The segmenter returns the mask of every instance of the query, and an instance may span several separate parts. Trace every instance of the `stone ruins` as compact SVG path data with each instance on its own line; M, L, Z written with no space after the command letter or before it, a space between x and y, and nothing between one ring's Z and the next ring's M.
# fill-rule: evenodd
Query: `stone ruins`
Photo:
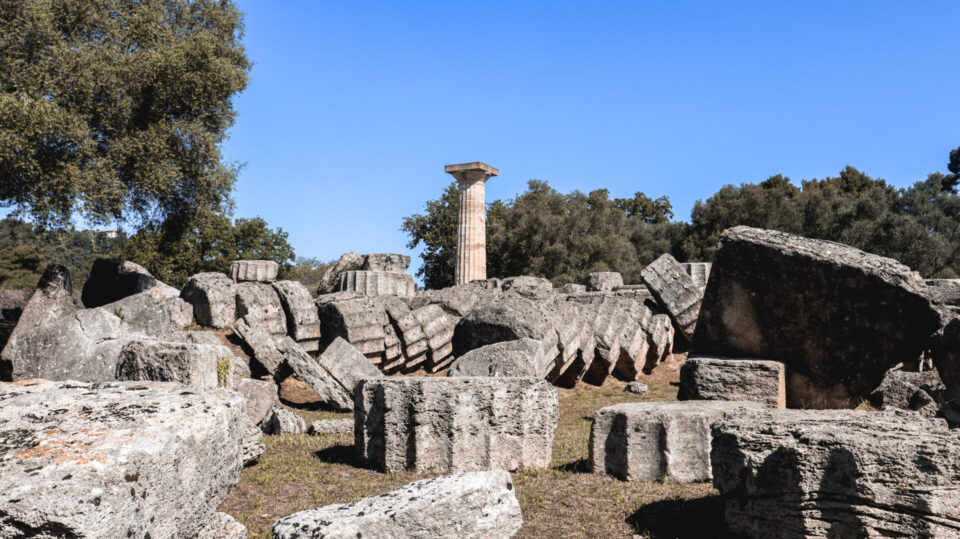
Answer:
M238 260L228 273L197 273L178 291L130 260L98 260L78 297L65 267L49 266L0 354L0 537L246 537L244 526L216 509L238 481L243 466L256 466L270 437L353 432L355 464L377 471L444 474L353 503L313 508L285 516L273 524L274 536L510 537L524 523L510 471L551 469L563 396L617 383L622 403L593 410L586 469L619 481L708 482L721 493L725 528L744 537L960 536L960 429L960 325L960 280L925 280L903 264L846 246L748 227L733 227L723 234L713 263L679 262L666 253L643 269L640 283L628 283L616 272L599 272L560 287L538 276L486 277L482 185L499 171L480 162L446 167L461 185L456 285L440 290L416 290L406 255L345 253L327 269L315 291L282 276L274 261ZM289 406L289 392L306 391L324 409L353 416L307 422ZM653 374L666 367L679 376L675 401L664 403Z

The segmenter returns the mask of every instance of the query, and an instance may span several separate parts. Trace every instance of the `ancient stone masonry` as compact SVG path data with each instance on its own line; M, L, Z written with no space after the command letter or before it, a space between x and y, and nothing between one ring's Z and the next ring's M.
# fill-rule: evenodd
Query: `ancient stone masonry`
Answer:
M336 504L300 512L279 519L272 529L275 539L296 539L310 537L390 537L420 539L433 539L452 537L467 539L510 538L520 530L523 522L515 488L509 474L501 469L481 472L473 472L417 481L386 493L349 504Z
M941 313L926 296L927 287L921 278L901 263L829 241L813 240L778 232L737 226L726 232L720 243L701 306L693 349L698 354L745 358L761 358L782 361L787 366L787 406L845 407L857 404L879 385L886 371L903 361L915 361L930 345L931 337L941 326ZM941 375L949 387L948 377L941 368Z
M81 294L83 305L88 308L93 308L117 301L129 296L150 290L154 290L165 297L175 297L180 294L176 289L154 278L148 270L136 263L120 259L96 259L92 265L90 275L84 284Z
M317 308L307 288L300 281L274 281L273 286L279 297L287 318L287 334L293 338L306 352L314 352L318 350L320 333L319 319L317 313Z
M230 272L232 279L236 282L254 282L269 283L276 280L279 272L279 266L276 262L268 260L237 260L232 263Z
M84 308L79 297L73 292L71 274L66 267L55 264L49 264L46 268L38 283L37 287L20 316L16 326L10 334L10 339L26 331L34 329L64 317L74 314ZM0 372L4 367L0 366Z
M246 363L233 355L229 348L225 346L141 339L127 342L121 349L117 366L116 379L123 381L153 381L176 382L197 387L228 387L235 390L243 377L249 377L250 371Z
M46 536L99 537L194 537L215 514L215 510L240 478L242 430L247 422L242 395L224 389L201 389L169 383L136 382L97 384L70 382L34 381L0 385L0 537Z
M756 401L773 408L784 408L786 404L785 369L782 363L774 361L748 360L699 356L690 356L681 368L678 400Z
M283 361L283 356L277 347L276 339L261 327L257 325L252 325L244 317L235 323L232 331L249 347L251 354L251 361L265 373L271 376L276 377Z
M890 409L913 410L926 417L933 417L947 400L946 389L936 370L921 372L909 372L897 370L888 373L879 387L870 393L870 404L882 410Z
M236 293L234 281L222 273L210 272L193 275L189 278L181 293L181 298L193 305L194 311L194 317L199 324L207 327L220 328L230 327L236 319Z
M587 286L586 287L588 291L611 291L624 284L621 274L617 272L597 272L589 274Z
M406 274L383 271L373 271L353 270L340 273L339 278L338 291L354 291L369 296L409 296L414 294L414 284L412 276Z
M661 402L627 403L605 407L596 412L592 423L589 450L593 473L605 473L626 481L673 481L681 483L711 480L710 452L711 448L711 424L727 414L745 408L762 408L761 404L753 402L691 401L687 402Z
M327 347L318 359L318 363L349 393L351 399L353 399L356 384L363 379L383 378L383 374L364 356L357 349L341 338L337 338Z
M341 255L340 259L327 268L323 275L317 292L321 295L336 292L339 282L339 276L342 272L361 269L365 261L365 257L352 252L348 252Z
M541 469L548 467L551 459L553 439L558 420L558 400L556 390L542 379L520 378L406 377L362 381L357 385L355 412L355 444L360 460L380 471L395 472L410 469L420 471L430 470L443 473L501 468L511 470L522 468Z
M705 288L708 281L712 263L706 262L687 262L683 263L680 263L681 268L690 276L696 286L702 290Z
M236 285L236 314L238 318L245 318L249 324L261 327L275 337L280 338L287 335L287 318L279 296L276 291L270 284L258 282L242 282Z
M428 343L421 324L410 308L400 300L387 300L384 304L389 320L400 343L401 357L392 361L387 360L384 365L384 372L391 372L405 365L414 367L425 361L428 350Z
M457 260L455 268L455 283L459 285L472 281L486 279L486 264L485 231L486 220L485 207L485 181L491 177L500 174L497 169L480 162L446 165L445 171L455 177L458 182L460 192L457 241Z
M552 366L552 358L546 360L541 341L525 338L520 340L502 342L484 346L473 350L456 359L451 365L447 376L529 377L544 378L548 370L548 366Z
M457 320L445 314L438 305L429 305L412 311L414 316L420 323L428 346L427 367L428 372L435 373L448 366L454 359L452 341Z
M647 287L661 304L677 325L683 336L692 342L703 295L700 289L671 255L665 254L643 269L641 275Z
M346 388L347 382L342 383L327 369L311 357L290 338L286 336L279 344L279 350L283 355L285 363L296 376L310 387L319 397L324 404L337 410L348 411L353 409L353 391Z
M362 353L376 363L381 362L385 347L385 335L384 328L389 322L386 312L382 304L373 298L346 295L344 300L339 301L334 297L321 296L318 300L318 312L321 324L321 340L324 347L339 336L354 346Z
M748 538L843 537L960 537L960 430L949 430L945 421L923 419L913 412L893 411L874 412L845 410L750 410L731 414L714 425L711 459L714 485L726 497L725 518L729 531Z

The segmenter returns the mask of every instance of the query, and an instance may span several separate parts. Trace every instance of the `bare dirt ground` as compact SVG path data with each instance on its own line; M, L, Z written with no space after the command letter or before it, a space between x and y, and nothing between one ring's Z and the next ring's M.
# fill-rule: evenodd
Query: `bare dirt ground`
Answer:
M560 420L553 448L553 460L550 470L520 471L513 474L524 521L519 537L617 537L637 535L649 537L717 537L722 535L721 505L717 493L709 483L691 484L624 482L611 477L589 473L588 442L592 414L600 407L622 402L675 400L680 357L661 366L651 375L642 380L650 389L647 395L639 396L624 392L624 383L611 379L600 387L583 384L572 390L560 389ZM271 524L279 517L302 510L329 504L351 502L388 491L415 480L433 476L411 472L384 474L355 465L352 434L263 436L267 449L257 464L244 469L238 485L220 508L245 524L254 538L270 537ZM297 386L284 390L285 404L308 421L324 418L352 417L348 414L317 411L310 401L310 393L297 392Z

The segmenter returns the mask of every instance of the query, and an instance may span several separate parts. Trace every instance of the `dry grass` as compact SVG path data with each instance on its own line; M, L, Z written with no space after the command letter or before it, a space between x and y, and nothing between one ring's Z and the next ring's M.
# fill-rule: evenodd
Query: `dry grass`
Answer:
M612 379L599 388L583 384L572 390L560 389L560 419L553 450L552 469L535 471L520 471L513 474L524 519L520 537L609 537L639 535L654 537L716 537L721 524L719 499L709 483L689 484L625 482L606 476L590 474L587 467L589 430L593 412L604 406L620 402L675 400L678 361L662 365L644 381L651 391L643 397L623 392L624 383ZM269 537L272 524L277 518L298 511L328 504L350 502L381 493L431 475L412 473L385 474L355 466L352 434L318 436L263 436L267 449L259 463L244 470L238 485L220 508L247 526L252 537ZM350 415L310 410L307 396L288 390L285 402L309 421L322 418L346 417Z

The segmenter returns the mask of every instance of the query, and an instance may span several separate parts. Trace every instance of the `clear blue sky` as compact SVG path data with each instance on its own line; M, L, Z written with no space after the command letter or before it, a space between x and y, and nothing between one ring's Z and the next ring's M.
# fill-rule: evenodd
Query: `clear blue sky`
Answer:
M945 171L949 150L960 145L960 2L461 2L279 2L240 0L246 23L245 47L254 64L248 89L236 99L237 120L225 149L227 159L246 163L235 188L236 216L260 216L287 231L298 255L330 260L345 251L413 253L399 229L403 217L418 211L452 179L442 171L445 164L481 160L501 169L501 175L487 183L487 200L514 197L530 179L543 179L562 192L608 188L614 196L628 196L639 190L652 197L669 195L678 219L688 220L694 201L707 198L724 184L760 181L779 172L798 181L835 175L848 164L898 186L907 186L935 171Z

